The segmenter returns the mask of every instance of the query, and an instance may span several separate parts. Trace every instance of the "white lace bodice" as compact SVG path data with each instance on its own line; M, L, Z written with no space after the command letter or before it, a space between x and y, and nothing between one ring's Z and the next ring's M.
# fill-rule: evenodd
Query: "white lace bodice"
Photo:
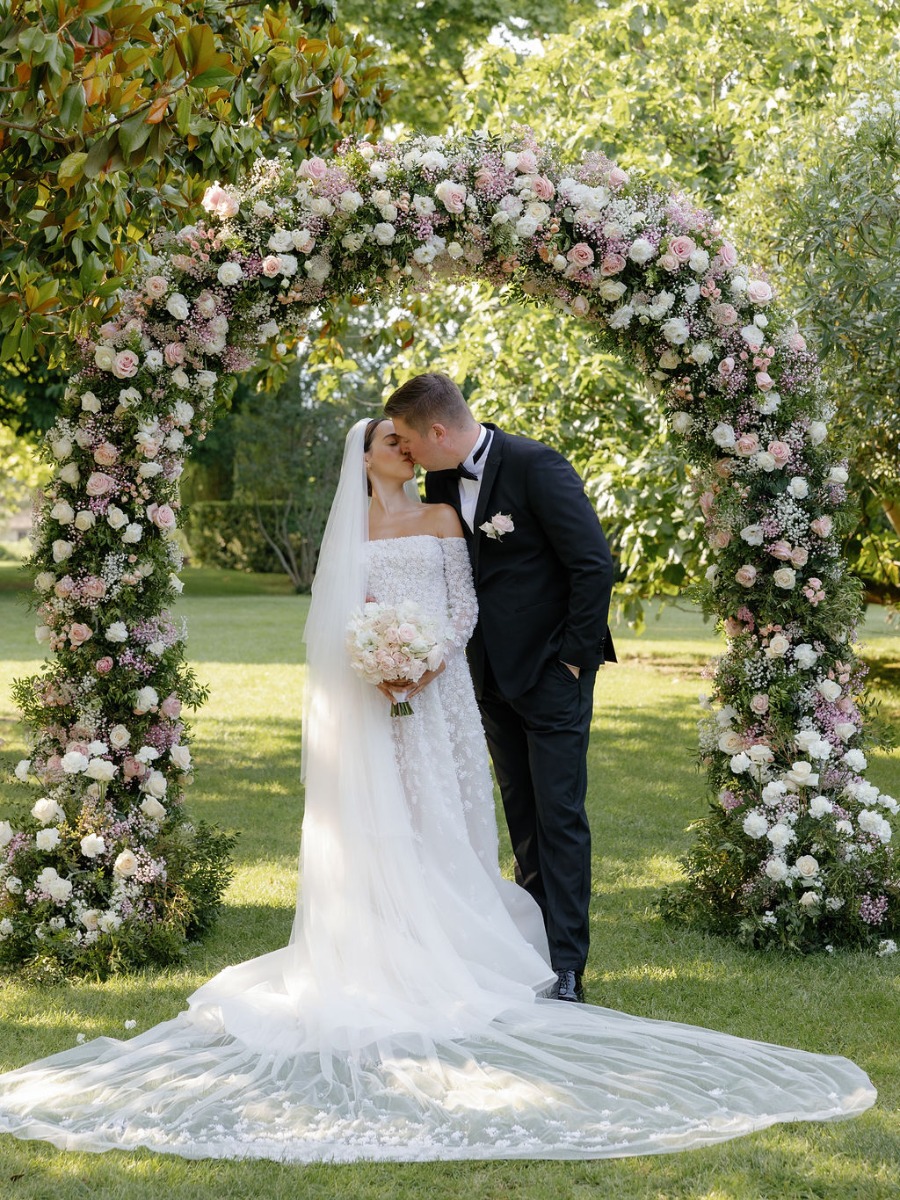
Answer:
M382 603L394 604L414 599L426 614L447 630L448 640L458 648L464 647L475 628L478 611L468 552L464 538L440 538L430 535L416 535L408 537L372 540L368 545L368 593Z

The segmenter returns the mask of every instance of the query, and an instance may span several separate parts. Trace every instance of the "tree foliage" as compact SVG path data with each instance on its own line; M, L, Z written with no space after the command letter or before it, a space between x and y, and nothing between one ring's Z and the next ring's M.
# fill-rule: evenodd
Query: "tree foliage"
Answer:
M848 109L843 104L810 126L785 167L784 219L780 227L780 254L786 278L827 356L842 438L853 450L855 489L863 504L856 549L873 597L900 602L900 468L900 275L896 266L900 249L900 94L891 85L860 95Z
M508 131L517 124L530 125L541 139L556 141L567 155L595 149L683 188L724 212L742 244L777 275L776 245L785 210L780 161L786 147L795 147L798 130L815 121L834 93L857 88L897 50L900 7L894 0L869 0L851 9L840 0L799 7L780 0L749 6L742 0L665 0L654 4L628 0L579 12L570 24L543 38L541 52L522 54L510 46L482 44L469 55L464 79L446 79L452 124L468 130ZM588 473L590 486L611 533L625 575L616 592L630 618L638 620L643 599L676 594L686 579L701 574L709 560L696 522L682 520L698 503L680 458L667 443L652 402L636 375L611 362L574 323L503 306L499 299L474 301L470 291L439 289L419 301L414 325L415 341L397 356L392 384L431 363L450 372L484 414L502 407L505 421L557 445ZM874 599L880 595L875 580L883 550L868 539L868 525L878 524L879 505L875 500L848 545ZM885 427L876 421L856 444L859 461L866 464ZM861 425L836 388L835 393L847 419Z
M66 342L59 334L78 335L99 322L132 268L143 243L159 226L188 224L209 181L236 179L256 157L283 151L295 157L337 143L347 132L378 129L389 91L373 45L335 25L334 3L261 5L212 0L187 3L99 0L23 0L4 7L0 28L0 360L27 362L36 354L57 360Z

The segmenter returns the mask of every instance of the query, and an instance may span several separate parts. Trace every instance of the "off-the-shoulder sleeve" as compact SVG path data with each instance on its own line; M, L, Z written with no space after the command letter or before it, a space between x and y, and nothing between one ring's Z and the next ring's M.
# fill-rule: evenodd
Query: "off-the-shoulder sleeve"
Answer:
M464 647L474 631L478 615L478 608L469 554L463 537L441 539L445 580L448 594L448 612L450 624L449 638L456 647Z

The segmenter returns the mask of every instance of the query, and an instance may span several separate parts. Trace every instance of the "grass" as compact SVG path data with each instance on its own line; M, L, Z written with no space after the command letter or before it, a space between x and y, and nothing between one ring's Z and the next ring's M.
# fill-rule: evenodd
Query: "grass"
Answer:
M802 960L744 952L723 941L664 925L651 911L659 886L678 877L677 859L689 842L684 827L705 808L703 783L693 764L697 693L704 689L701 667L717 646L712 632L693 611L668 610L639 639L624 630L616 636L621 662L599 677L591 755L590 809L595 851L592 953L587 980L589 999L612 1008L719 1028L743 1036L850 1056L867 1070L881 1092L878 1106L857 1120L835 1124L782 1126L715 1148L668 1156L570 1164L549 1162L289 1167L270 1163L190 1162L149 1153L63 1154L48 1146L0 1136L0 1195L29 1200L197 1200L201 1197L332 1200L560 1199L684 1200L878 1200L900 1194L900 1067L896 1029L900 998L899 961L843 953ZM225 965L278 947L290 934L301 811L299 769L303 599L287 594L280 579L191 571L180 607L189 621L191 657L212 692L196 722L194 811L240 832L237 873L218 929L176 969L98 984L88 981L43 988L25 986L13 978L0 981L0 1068L8 1069L74 1044L77 1034L125 1036L124 1021L134 1019L140 1031L179 1012L188 993ZM35 669L40 653L6 565L0 564L0 756L0 766L12 766L25 749L8 696L10 679ZM900 719L900 636L875 612L864 630L874 678L888 718ZM885 789L900 796L900 755L874 755L870 775ZM15 785L0 780L0 811Z

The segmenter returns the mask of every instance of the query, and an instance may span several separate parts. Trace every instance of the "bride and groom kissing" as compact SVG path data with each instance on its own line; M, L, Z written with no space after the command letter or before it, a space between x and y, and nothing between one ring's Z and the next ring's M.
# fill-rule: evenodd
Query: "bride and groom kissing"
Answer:
M781 1121L838 1119L865 1111L876 1099L871 1083L853 1062L579 1003L588 942L591 838L585 813L587 751L596 671L613 653L606 622L614 569L605 540L574 468L547 446L476 423L453 382L435 373L412 379L390 397L383 417L358 421L347 435L341 474L324 535L304 634L307 650L303 729L304 806L295 917L289 944L223 969L187 998L188 1009L128 1040L98 1038L0 1076L0 1131L82 1151L147 1148L188 1158L268 1158L283 1162L597 1158L668 1152L722 1141ZM393 719L383 694L353 670L348 652L348 625L368 596L390 608L412 600L446 634L442 661L413 684L413 714ZM500 875L489 746L515 852L517 885ZM416 461L426 468L426 504L408 488Z
M551 994L559 1000L583 1001L582 975L588 954L591 881L591 838L586 814L587 756L597 667L616 658L607 622L614 572L609 547L577 473L559 453L540 443L476 422L457 386L443 374L416 375L393 394L385 405L386 425L381 438L394 438L402 455L425 469L426 502L452 508L468 548L478 605L478 621L466 651L483 726L501 795L515 858L517 881L539 905L546 927L551 963L557 977Z

